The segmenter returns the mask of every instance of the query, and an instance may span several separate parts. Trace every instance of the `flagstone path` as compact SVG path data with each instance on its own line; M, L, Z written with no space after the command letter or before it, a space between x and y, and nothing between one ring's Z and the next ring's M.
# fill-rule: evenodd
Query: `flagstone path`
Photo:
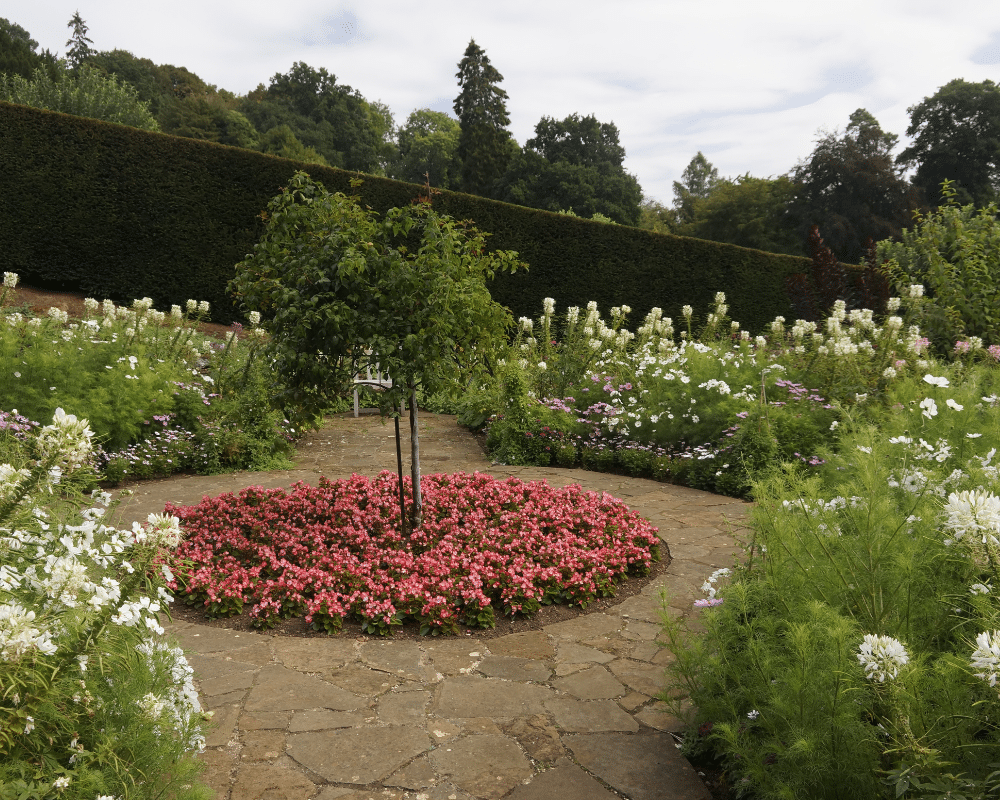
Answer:
M564 486L569 483L615 495L656 524L673 560L669 567L639 593L610 608L531 631L484 639L474 636L393 641L367 637L298 638L179 622L169 626L189 655L204 706L215 712L207 742L205 779L220 800L610 800L706 800L710 795L669 734L682 726L655 697L664 687L663 670L671 654L660 646L661 591L666 590L667 614L688 615L706 576L718 567L731 566L739 551L733 535L744 524L748 505L733 499L652 481L584 471L491 465L475 440L449 416L421 414L420 440L423 472L477 471ZM120 521L142 520L169 501L182 505L249 486L286 487L295 482L395 470L394 428L371 415L335 417L302 441L294 470L181 477L141 483L119 509Z

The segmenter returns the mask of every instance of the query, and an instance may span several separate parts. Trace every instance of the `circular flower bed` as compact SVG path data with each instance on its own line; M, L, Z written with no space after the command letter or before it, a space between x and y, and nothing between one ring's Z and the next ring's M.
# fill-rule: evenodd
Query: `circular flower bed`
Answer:
M258 627L271 627L283 618L303 615L315 628L336 632L345 618L358 619L366 632L384 635L410 619L419 622L422 634L457 633L460 627L494 627L496 608L504 615L533 614L544 604L563 603L584 606L594 598L612 596L616 577L645 574L659 555L657 529L617 499L572 485L564 488L477 473L423 476L423 523L410 537L400 531L397 477L388 471L373 479L357 475L345 480L321 480L317 488L299 482L289 490L255 488L204 500L196 506L166 508L180 518L187 537L175 553L173 590L214 617L232 616L248 609Z

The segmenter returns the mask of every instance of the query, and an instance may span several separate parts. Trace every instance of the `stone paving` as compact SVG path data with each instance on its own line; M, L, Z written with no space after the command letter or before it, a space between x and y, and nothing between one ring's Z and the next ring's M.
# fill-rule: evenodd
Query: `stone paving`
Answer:
M474 439L449 416L421 414L421 459L424 472L478 471L565 486L572 482L615 495L657 525L673 559L668 569L639 593L616 606L536 630L481 640L475 637L388 641L370 637L293 638L178 622L170 627L190 656L204 705L215 712L207 742L205 779L220 800L602 800L701 800L711 797L695 771L679 753L670 734L681 726L654 697L664 688L663 669L671 656L657 641L664 588L670 615L688 614L706 576L716 568L731 565L739 552L733 534L744 522L748 506L733 499L651 481L583 471L491 465ZM274 487L396 468L393 427L365 414L338 416L302 441L294 470L176 478L141 483L119 510L122 523L143 518L169 501L186 504L251 485Z

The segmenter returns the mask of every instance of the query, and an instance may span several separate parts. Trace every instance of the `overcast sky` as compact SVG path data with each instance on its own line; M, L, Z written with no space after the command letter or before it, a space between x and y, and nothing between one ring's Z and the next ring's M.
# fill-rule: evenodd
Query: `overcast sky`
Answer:
M700 149L725 178L745 174L764 177L786 173L811 152L819 130L844 129L852 111L862 106L905 142L907 110L952 79L1000 81L1000 9L994 0L838 0L811 4L796 0L617 0L613 3L590 0L505 0L501 2L384 0L350 4L329 0L170 0L37 0L31 3L3 1L0 15L24 27L41 46L63 56L73 13L80 10L96 50L126 49L137 56L190 69L206 82L242 95L298 61L326 69L368 99L387 102L400 125L416 107L453 113L457 65L473 37L503 76L513 136L523 145L542 116L594 115L602 122L614 121L627 154L626 168L638 178L646 196L672 204L672 183Z

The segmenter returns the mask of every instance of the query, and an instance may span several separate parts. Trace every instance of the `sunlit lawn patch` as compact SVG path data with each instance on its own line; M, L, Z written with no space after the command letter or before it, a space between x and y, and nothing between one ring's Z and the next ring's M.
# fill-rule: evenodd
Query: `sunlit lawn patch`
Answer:
M544 604L565 603L586 606L592 599L614 595L614 582L628 574L644 574L658 557L657 529L617 499L571 486L556 489L543 482L525 483L515 478L502 480L480 473L424 476L424 522L409 538L400 531L397 477L385 471L373 479L357 475L338 481L322 480L317 488L298 483L288 491L251 487L238 494L205 499L195 507L171 507L188 534L177 553L175 590L216 617L238 614L246 607L261 627L273 626L282 617L302 615L317 628L335 632L346 618L361 620L366 632L383 634L411 619L420 623L422 633L457 632L459 626L494 627L496 615L533 614Z

